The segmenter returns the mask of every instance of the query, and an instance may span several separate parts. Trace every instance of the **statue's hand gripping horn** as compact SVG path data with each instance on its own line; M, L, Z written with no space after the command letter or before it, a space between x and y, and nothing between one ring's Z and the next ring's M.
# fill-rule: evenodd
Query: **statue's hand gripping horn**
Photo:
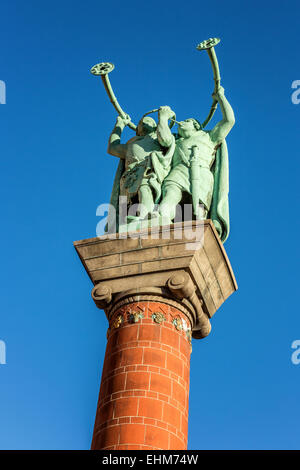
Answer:
M100 76L104 85L106 91L109 97L111 102L118 113L122 117L126 117L126 114L120 106L114 93L111 86L108 75L114 68L113 64L108 62L105 62L94 65L91 69L91 72L93 75ZM127 124L132 130L136 130L136 125L131 121Z
M220 87L220 83L221 79L220 75L218 62L214 48L221 40L218 38L210 38L197 45L197 50L207 50L208 55L212 65L213 71L214 83L215 81L214 93L216 93ZM202 128L205 128L212 118L217 108L218 102L214 99L209 113L206 119L202 124Z

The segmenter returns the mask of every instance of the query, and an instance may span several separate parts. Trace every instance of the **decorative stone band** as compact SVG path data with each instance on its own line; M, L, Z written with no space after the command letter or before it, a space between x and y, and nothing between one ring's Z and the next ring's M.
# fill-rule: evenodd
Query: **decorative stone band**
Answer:
M171 298L170 294L165 292L166 290L159 288L145 288L141 292L137 293L133 290L125 292L119 295L115 302L111 307L111 309L106 310L107 317L109 321L117 310L122 306L141 301L146 302L146 301L153 302L159 302L163 304L169 305L180 310L188 319L192 326L194 321L195 312L192 305L188 302L184 304Z
M107 333L107 340L113 331L129 324L142 323L145 323L140 320L146 319L146 323L153 323L161 326L165 322L172 324L177 331L182 331L191 345L191 331L192 319L187 309L181 309L180 304L171 301L169 304L162 296L138 295L140 296L131 296L118 302L114 307L109 318L109 327ZM147 305L147 309L141 306L142 305ZM172 313L176 311L176 314Z

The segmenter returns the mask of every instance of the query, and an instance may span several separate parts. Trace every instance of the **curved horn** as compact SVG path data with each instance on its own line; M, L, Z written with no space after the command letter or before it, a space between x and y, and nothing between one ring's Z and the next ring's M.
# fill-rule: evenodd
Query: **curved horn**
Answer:
M172 128L176 122L177 123L179 122L174 118L176 118L176 114L174 113L172 118L169 118L170 121L172 121L169 125L170 128ZM159 110L159 108L155 109L154 109L147 112L143 115L141 119L142 119L146 116L155 112L158 112Z
M112 89L108 75L114 68L114 64L107 62L104 62L97 64L91 68L91 72L93 75L100 76L104 85L106 91L109 97L111 102L118 113L121 117L125 117L127 115L123 110L119 104L115 95ZM137 126L131 121L127 124L132 130L136 130Z
M208 55L212 65L214 82L215 82L214 93L215 93L219 90L221 78L220 75L218 62L214 48L221 40L218 38L210 38L202 42L196 46L197 50L207 50ZM202 125L202 128L205 128L212 118L217 108L218 102L214 99L209 113Z

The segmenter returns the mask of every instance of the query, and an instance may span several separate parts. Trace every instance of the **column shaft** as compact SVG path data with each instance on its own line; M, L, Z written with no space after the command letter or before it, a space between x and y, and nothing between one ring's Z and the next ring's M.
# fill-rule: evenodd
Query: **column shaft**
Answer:
M92 449L107 449L111 450L132 449L144 450L163 449L187 449L189 376L191 345L191 327L189 319L175 307L159 301L145 301L125 304L116 310L111 317L106 351L93 436Z

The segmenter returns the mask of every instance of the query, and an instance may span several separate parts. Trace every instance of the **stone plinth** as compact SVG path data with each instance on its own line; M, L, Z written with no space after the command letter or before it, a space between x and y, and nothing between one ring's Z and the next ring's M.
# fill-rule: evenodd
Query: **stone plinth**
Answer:
M211 328L209 320L229 295L237 289L235 278L223 246L211 221L207 220L198 225L196 242L194 237L196 222L186 223L184 228L179 224L133 233L127 238L119 234L110 240L107 236L79 241L74 244L82 262L94 285L92 296L97 306L105 311L109 322L108 339L92 444L92 449L186 449L187 439L189 374L191 337L202 338L208 335Z

